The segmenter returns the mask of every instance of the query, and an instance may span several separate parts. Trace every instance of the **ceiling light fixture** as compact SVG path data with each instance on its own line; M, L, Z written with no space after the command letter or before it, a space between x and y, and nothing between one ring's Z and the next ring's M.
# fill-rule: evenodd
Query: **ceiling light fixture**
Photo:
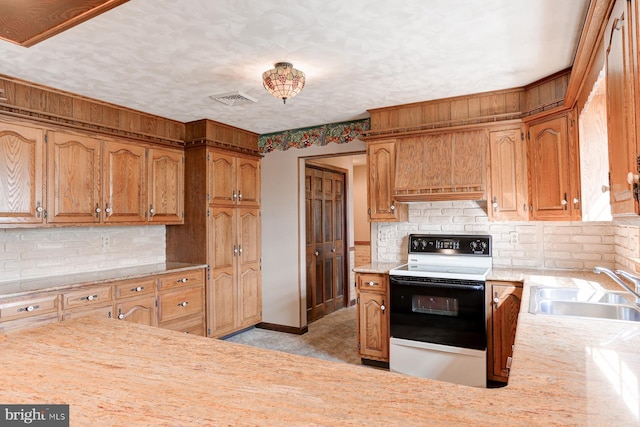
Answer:
M305 74L301 71L294 69L292 63L283 62L275 63L274 68L265 72L262 74L264 88L275 97L281 99L286 105L286 100L295 96L302 90L305 84Z

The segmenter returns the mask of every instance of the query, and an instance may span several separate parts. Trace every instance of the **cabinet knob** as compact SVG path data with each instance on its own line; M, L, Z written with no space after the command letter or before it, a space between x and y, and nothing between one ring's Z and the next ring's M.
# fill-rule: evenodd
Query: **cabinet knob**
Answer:
M629 172L627 176L627 181L629 185L631 185L635 183L639 183L640 179L638 174L634 174L633 172Z
M36 209L37 212L41 213L43 210L42 205L41 207L40 202L38 202L38 205Z
M101 208L97 207L95 210L96 213L98 214L102 211Z
M143 286L137 286L139 287L132 288L131 291L134 292L140 292L145 289L144 288Z
M28 306L26 309L27 312L31 312L35 310L35 307L33 306Z
M316 250L314 253L315 256L318 256L319 255L319 251Z
M38 305L31 305L26 307L17 309L17 312L21 312L25 311L27 312L31 312L41 307Z
M380 309L381 307L381 311L384 313L386 309L385 303L383 299Z
M188 301L183 301L185 302L182 302L176 305L183 307L186 307L188 305Z
M118 316L118 319L123 320L125 318L124 314L120 313Z
M497 196L496 198L494 195L493 200L492 206L495 213L496 211L497 213L498 207Z
M235 200L236 200L237 196L237 193L234 191L232 195L232 199Z
M239 192L238 195L238 200L242 200L242 196L243 197L241 192Z
M372 286L376 286L379 284L376 282L371 281L367 283L369 284L367 285Z
M390 207L390 208L393 212L395 209L395 204L392 204Z
M183 279L178 279L177 282L180 283L185 283L189 280L186 278L181 278Z
M113 208L107 207L106 206L105 212L109 215L111 214L113 210L111 209Z
M149 212L152 217L155 213L156 212L152 205L151 204L149 211Z

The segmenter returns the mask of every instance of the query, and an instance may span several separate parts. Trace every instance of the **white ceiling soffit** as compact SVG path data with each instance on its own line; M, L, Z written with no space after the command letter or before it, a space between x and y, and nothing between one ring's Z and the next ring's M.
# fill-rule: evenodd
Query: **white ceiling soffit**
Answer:
M0 40L0 73L184 122L207 118L258 133L266 133L367 117L368 109L521 86L571 66L589 0L406 0L398 3L387 0L132 0L116 8L27 49ZM268 94L262 85L261 74L283 60L307 74L306 86L300 94L285 104ZM210 99L210 95L227 93L239 91L258 101L230 107Z

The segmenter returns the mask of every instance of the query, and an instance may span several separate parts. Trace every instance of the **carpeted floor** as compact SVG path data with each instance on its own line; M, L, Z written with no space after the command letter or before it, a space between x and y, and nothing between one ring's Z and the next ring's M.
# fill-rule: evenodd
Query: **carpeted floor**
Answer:
M334 361L361 365L360 359L357 354L357 332L356 305L332 313L315 322L308 325L308 332L302 335L298 335L255 328L250 329L226 339L228 341L295 354Z

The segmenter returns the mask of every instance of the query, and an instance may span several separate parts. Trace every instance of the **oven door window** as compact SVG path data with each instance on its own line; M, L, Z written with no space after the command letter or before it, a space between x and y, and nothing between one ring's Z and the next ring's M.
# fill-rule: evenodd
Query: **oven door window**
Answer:
M392 337L416 341L482 350L486 349L486 333L485 300L484 285L480 290L450 286L445 287L440 284L430 287L428 283L422 283L418 285L406 284L398 284L392 275L390 285L391 289L390 314L390 331Z

